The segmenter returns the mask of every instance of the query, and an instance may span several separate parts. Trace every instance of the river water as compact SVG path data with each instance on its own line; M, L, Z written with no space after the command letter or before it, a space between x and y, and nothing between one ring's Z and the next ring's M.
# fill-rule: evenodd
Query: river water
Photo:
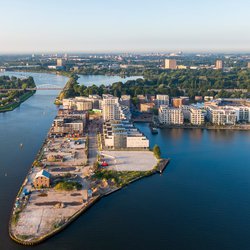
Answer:
M88 250L103 249L200 249L250 249L250 131L219 131L168 129L161 129L158 135L151 135L147 124L136 124L150 139L151 146L159 144L164 157L171 157L171 162L163 175L155 175L132 184L126 188L100 201L62 232L40 245L33 247L34 249L63 250L84 249ZM37 91L37 93L15 110L11 112L0 114L0 250L30 249L32 247L23 247L11 241L8 236L8 222L14 199L26 175L28 170L46 135L56 113L58 109L52 104L58 91ZM33 76L37 84L50 83L62 86L67 82L67 77L44 74L28 73ZM91 75L89 84L95 83L95 77ZM99 84L107 83L109 79L105 79L103 83L98 75ZM83 80L86 85L88 79ZM20 142L24 145L21 149Z

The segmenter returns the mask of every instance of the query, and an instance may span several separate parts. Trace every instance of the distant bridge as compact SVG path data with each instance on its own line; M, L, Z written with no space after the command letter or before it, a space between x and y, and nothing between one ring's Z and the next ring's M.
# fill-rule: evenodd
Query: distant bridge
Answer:
M38 85L34 88L26 88L26 90L34 91L35 90L63 90L63 87L57 85L47 84L40 84L42 85ZM1 89L0 87L0 91L21 91L25 89L17 89L13 88L9 89Z

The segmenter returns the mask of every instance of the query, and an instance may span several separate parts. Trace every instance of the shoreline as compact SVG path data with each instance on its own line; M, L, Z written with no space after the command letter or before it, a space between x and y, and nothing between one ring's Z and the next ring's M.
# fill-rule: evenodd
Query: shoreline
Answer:
M74 189L70 191L64 190L59 190L55 189L56 179L59 175L53 172L53 168L64 168L62 164L57 165L49 164L46 168L52 173L51 184L48 188L38 188L32 187L34 176L42 169L44 165L40 165L43 161L46 157L47 148L50 143L63 143L66 138L51 140L48 133L36 155L32 164L15 198L11 212L8 225L9 237L18 244L30 246L39 244L60 232L86 211L93 205L103 198L128 186L128 185L145 177L149 177L157 173L161 173L163 170L160 165L165 164L164 169L169 162L169 159L158 159L155 166L149 171L143 171L139 174L132 175L131 177L125 172L123 178L128 177L127 181L120 183L114 183L104 177L98 178L84 173L85 167L92 169L92 164L78 166L80 163L74 164L70 161L67 166L81 170L78 175L79 183L84 184L80 189ZM85 201L82 194L87 187L87 191L92 188L97 189ZM97 140L97 135L92 136L92 143ZM72 173L67 168L61 173ZM103 185L103 181L108 182L107 186ZM41 194L45 194L46 198L42 198ZM82 150L89 149L89 142L87 147ZM72 170L74 174L79 170ZM81 162L85 158L80 158ZM29 193L26 195L26 190ZM137 171L130 171L135 173ZM75 205L72 203L78 203ZM59 203L60 207L57 206Z
M153 127L159 129L193 129L212 130L228 130L249 131L250 129L250 124L245 124L243 125L239 124L232 126L228 125L222 126L224 125L206 125L198 126L185 124L181 125L166 125L154 124ZM141 121L143 120L134 120L133 123L139 123L137 124L144 123L152 124L152 122L147 120Z
M245 125L241 126L241 125L230 126L226 126L210 125L199 126L181 125L157 125L154 127L161 129L194 129L211 130L232 130L245 131L249 131L250 129L250 123L249 125Z
M6 105L7 107L7 108L3 106L3 107L0 108L0 113L4 113L13 111L14 110L20 106L20 105L26 101L36 93L36 91L31 91L27 93L24 93L28 95L26 96L21 100L18 102ZM8 107L9 105L9 109ZM21 97L22 99L22 96Z
M14 207L13 205L12 214L9 221L9 237L15 242L21 245L28 246L34 246L39 244L54 236L59 233L66 228L85 212L90 208L97 203L103 198L107 197L112 194L119 191L133 183L143 179L143 178L150 177L158 173L162 174L164 170L168 165L170 163L170 159L159 159L158 164L159 164L163 162L164 166L164 168L163 169L159 169L159 165L155 168L149 173L144 176L138 177L134 179L129 181L129 183L120 187L117 187L101 195L94 197L83 207L70 217L69 217L65 223L61 225L57 228L43 236L40 237L35 240L27 241L18 238L12 233L11 226ZM27 177L26 177L18 193L16 199L21 192L24 186L27 179ZM43 145L43 147L46 140L45 141L42 145ZM40 152L42 148L38 151Z

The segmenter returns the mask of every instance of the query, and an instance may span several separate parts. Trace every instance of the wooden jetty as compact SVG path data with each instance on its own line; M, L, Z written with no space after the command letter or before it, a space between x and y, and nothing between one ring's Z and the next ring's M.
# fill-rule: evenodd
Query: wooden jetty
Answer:
M170 159L162 159L158 164L157 168L157 172L159 172L161 174L165 169L169 163L170 161Z

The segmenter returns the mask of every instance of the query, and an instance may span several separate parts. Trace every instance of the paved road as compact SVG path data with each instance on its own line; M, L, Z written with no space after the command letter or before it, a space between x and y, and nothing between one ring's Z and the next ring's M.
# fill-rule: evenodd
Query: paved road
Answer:
M97 144L97 134L94 132L90 132L89 135L89 165L92 166L95 162L97 158L97 151L98 153Z
M89 140L89 165L92 166L96 162L97 158L98 149L97 140L97 132L101 130L100 129L101 120L97 120L95 121L91 121L89 125L88 124Z

